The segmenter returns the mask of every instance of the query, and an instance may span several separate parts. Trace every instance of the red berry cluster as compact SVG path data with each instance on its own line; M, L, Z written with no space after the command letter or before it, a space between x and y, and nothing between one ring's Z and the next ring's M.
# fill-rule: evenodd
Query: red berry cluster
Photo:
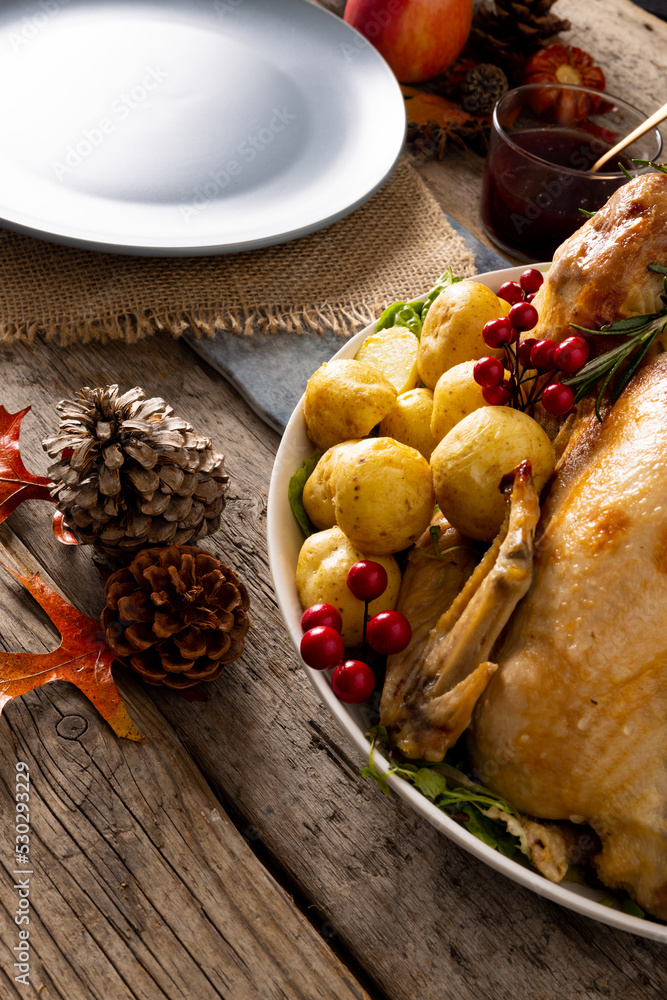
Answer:
M313 605L304 612L301 621L304 632L300 646L301 656L308 666L317 670L333 669L331 680L332 690L341 701L355 705L365 701L374 693L375 676L369 664L356 659L344 660L345 650L341 635L342 621L340 613L331 605L322 603ZM401 652L411 641L411 628L408 619L398 611L383 611L368 619L368 604L383 594L389 581L384 566L369 560L362 560L352 565L348 573L347 584L353 595L365 603L364 620L364 640L375 652L385 655Z
M490 348L503 348L505 352L504 362L495 357L483 357L474 366L473 377L481 387L485 401L490 405L510 405L514 408L533 411L535 404L540 401L547 412L556 415L563 415L570 410L574 402L574 394L571 388L555 379L561 374L573 374L585 365L589 352L589 346L582 336L572 336L558 345L551 339L526 338L519 343L519 335L534 328L538 320L538 313L531 301L543 282L543 276L537 269L529 268L522 273L518 282L510 281L502 284L497 295L512 304L508 316L489 321L483 328L483 339Z

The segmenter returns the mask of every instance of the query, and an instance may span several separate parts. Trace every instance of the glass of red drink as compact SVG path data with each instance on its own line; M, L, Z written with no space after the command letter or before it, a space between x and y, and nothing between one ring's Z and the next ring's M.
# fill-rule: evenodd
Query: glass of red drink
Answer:
M628 177L616 166L619 161L634 177L648 168L636 168L631 159L657 160L662 150L662 138L655 128L626 148L609 171L609 164L593 175L588 170L596 160L647 118L642 112L620 99L589 88L567 84L539 84L523 85L507 93L496 103L484 178L481 208L482 223L487 234L494 243L513 256L529 262L550 260L558 246L587 220L581 210L594 213Z

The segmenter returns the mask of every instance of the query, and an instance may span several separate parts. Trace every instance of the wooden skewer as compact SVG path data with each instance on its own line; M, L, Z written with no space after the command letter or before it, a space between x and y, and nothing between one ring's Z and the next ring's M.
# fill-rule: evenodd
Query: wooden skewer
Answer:
M667 118L667 102L644 122L597 160L590 169L590 173L595 173L606 163L612 158L641 136Z

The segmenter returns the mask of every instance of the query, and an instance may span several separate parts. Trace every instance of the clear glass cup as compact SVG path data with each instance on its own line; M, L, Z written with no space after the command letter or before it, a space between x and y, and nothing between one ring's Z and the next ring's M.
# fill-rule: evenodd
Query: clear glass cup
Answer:
M550 260L558 246L587 220L581 209L594 213L627 178L619 169L607 173L607 165L593 175L588 170L600 156L645 120L647 116L623 100L586 87L550 83L524 85L508 92L496 103L484 176L481 209L482 226L492 241L504 251L526 262ZM654 128L619 154L618 159L634 177L646 170L633 165L632 159L657 160L663 147L660 133Z

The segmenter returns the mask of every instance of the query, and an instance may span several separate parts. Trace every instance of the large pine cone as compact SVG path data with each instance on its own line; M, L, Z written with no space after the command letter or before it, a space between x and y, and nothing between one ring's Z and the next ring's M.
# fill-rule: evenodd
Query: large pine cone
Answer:
M148 683L182 689L217 678L225 665L237 659L244 650L244 637L247 631L249 600L246 588L233 571L202 549L186 546L145 549L137 554L130 565L115 572L108 578L105 588L106 605L101 618L108 645L119 659L128 665Z
M477 54L488 56L491 62L513 72L518 71L531 53L545 46L556 35L571 28L570 22L560 18L550 10L557 0L494 0L492 5L481 5L475 12L470 38Z
M198 434L187 421L173 416L173 409L161 398L146 399L144 391L137 387L120 396L117 384L94 389L84 387L74 399L64 399L56 406L61 418L58 434L42 442L50 457L60 460L48 470L54 485L51 490L67 526L82 543L94 543L113 556L131 554L148 545L185 543L198 540L219 528L227 478L223 470L224 457L214 450L210 439Z

